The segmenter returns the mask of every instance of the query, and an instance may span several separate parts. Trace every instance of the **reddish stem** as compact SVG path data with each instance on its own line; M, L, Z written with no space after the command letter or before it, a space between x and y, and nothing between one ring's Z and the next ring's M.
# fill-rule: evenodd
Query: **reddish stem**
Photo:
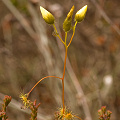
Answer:
M66 50L65 53L66 51L65 56L64 67L62 80L62 88L63 86L62 91L62 96L63 108L63 115L65 111L64 98L64 79L66 66L67 53L67 51L68 47L66 45L65 48L66 46Z
M29 97L29 95L36 86L43 80L47 78L48 78L52 77L57 78L62 80L62 78L55 76L48 76L44 77L37 82L29 92L28 95Z

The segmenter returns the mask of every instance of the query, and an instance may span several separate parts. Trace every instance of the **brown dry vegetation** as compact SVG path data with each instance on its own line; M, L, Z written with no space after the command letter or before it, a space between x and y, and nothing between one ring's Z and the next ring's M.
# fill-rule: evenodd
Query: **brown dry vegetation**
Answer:
M97 110L101 108L101 106L106 105L108 109L112 111L112 116L111 120L118 120L120 117L120 28L120 0L99 0L95 2L97 0L27 0L11 0L14 5L8 3L8 7L5 2L10 0L0 0L0 100L2 100L4 95L9 95L13 98L11 103L8 109L9 120L25 120L29 119L29 110L21 110L21 102L19 98L19 94L24 91L26 94L38 80L45 76L51 75L62 76L64 55L64 47L61 43L56 37L52 35L53 31L53 28L45 23L42 18L39 9L40 5L47 9L55 16L56 20L56 25L60 34L64 39L64 33L62 29L62 24L64 20L72 5L75 5L75 9L74 14L83 6L87 4L88 5L88 9L85 20L81 23L77 25L76 32L74 38L70 47L68 51L68 56L66 72L65 79L65 105L71 109L76 115L80 116L83 120L88 117L88 120L98 120L98 115ZM37 99L37 101L41 103L38 113L38 120L54 120L54 112L62 105L61 92L62 88L61 81L51 78L53 79L47 79L39 84L30 95L31 100ZM106 85L105 79L106 77L113 81ZM71 30L68 35L68 41L72 34Z

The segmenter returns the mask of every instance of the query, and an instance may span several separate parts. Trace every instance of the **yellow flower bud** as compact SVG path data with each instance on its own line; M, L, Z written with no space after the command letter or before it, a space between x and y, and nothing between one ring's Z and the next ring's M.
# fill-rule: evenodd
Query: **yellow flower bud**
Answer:
M84 19L87 11L87 5L86 5L80 9L75 15L75 21L80 22Z
M74 6L73 6L70 11L67 15L66 19L64 20L63 27L64 31L67 32L71 29L72 17L74 9Z
M44 8L40 6L40 9L42 16L46 23L50 24L54 24L54 22L55 20L53 15L45 9Z

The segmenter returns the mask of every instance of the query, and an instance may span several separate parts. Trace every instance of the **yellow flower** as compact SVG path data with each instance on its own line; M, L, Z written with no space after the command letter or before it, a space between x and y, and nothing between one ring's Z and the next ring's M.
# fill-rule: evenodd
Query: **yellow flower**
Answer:
M80 22L84 19L87 11L87 5L86 5L80 9L75 15L75 21Z
M53 15L48 11L42 7L40 5L40 9L42 16L46 23L50 24L54 24L54 22L55 20Z
M63 27L64 31L67 32L71 29L72 17L74 9L74 5L70 10L70 11L67 15L66 19L64 20Z
M21 93L19 97L20 97L23 102L24 106L24 108L26 108L30 107L31 103L29 99L28 101L28 94L25 94Z
M65 106L64 115L63 112L63 108L59 108L59 110L56 114L56 118L62 120L72 120L74 117L74 115L72 115L72 111L69 111Z
M68 120L73 118L74 117L71 113L67 113L65 116L66 119Z

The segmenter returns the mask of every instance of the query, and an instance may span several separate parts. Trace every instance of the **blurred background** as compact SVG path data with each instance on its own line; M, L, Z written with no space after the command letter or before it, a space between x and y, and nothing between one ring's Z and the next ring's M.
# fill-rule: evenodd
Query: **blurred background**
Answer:
M54 31L53 27L46 24L42 18L41 14L39 10L39 6L42 6L52 13L55 17L55 23L60 36L64 39L65 34L62 28L62 24L66 16L70 9L73 5L75 6L74 15L82 7L87 4L88 6L88 10L84 21L78 24L77 25L76 32L74 38L70 47L69 46L68 55L65 78L65 104L72 112L80 117L84 120L98 120L98 110L101 106L105 106L112 112L112 116L111 120L118 120L120 117L120 6L120 0L49 0L0 0L0 102L1 104L5 94L11 96L12 96L12 101L9 106L7 113L9 117L9 120L28 120L30 117L30 110L21 110L22 103L19 97L20 92L28 93L38 80L44 77L49 75L62 76L64 60L64 47L60 40L53 35ZM37 98L37 103L41 103L38 113L38 120L53 120L55 111L62 106L62 86L61 81L53 78L43 80L37 87L36 87L30 95L29 99L33 101ZM67 42L68 42L72 35L72 31L73 30L69 31ZM0 109L2 107L0 104ZM74 25L74 19L73 22Z

